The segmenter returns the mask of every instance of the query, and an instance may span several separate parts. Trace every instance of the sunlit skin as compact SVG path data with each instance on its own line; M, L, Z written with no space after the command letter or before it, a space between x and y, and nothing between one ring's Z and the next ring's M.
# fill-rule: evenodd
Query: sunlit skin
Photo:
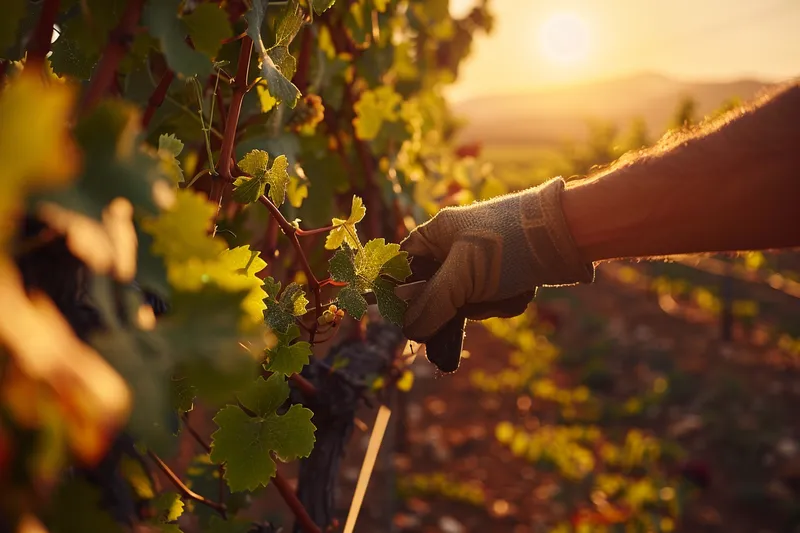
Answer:
M582 17L577 14L569 12L555 12L543 21L538 30L538 50L546 60L558 66L571 66L585 62L589 55L591 44L591 38L589 25Z

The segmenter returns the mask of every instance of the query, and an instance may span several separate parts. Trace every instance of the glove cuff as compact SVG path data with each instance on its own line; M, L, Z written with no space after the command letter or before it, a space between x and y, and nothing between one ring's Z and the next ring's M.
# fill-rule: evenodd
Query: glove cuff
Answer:
M561 177L552 179L522 195L520 205L521 225L532 255L536 278L542 286L561 286L593 282L595 270L593 263L587 263L582 260L566 221L562 207L561 195L565 187L565 182Z

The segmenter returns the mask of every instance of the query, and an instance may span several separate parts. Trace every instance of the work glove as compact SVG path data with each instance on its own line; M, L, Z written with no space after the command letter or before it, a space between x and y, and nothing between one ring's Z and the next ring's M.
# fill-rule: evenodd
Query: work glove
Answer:
M429 280L420 296L411 301L405 316L404 333L411 340L425 342L459 312L471 319L485 319L493 316L508 317L521 314L534 296L537 286L559 286L593 282L594 266L581 259L566 222L561 205L561 195L566 183L560 178L555 178L537 187L465 206L443 209L427 222L415 228L400 245L412 258L412 270L415 257L438 262L441 266Z

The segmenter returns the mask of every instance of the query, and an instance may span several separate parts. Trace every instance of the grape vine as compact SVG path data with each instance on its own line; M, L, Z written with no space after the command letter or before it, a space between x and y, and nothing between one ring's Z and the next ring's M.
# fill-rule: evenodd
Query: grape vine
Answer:
M0 294L0 531L274 531L273 523L242 517L259 491L272 482L296 517L296 531L327 531L334 526L329 498L317 507L306 471L332 480L339 457L314 448L349 437L355 406L376 374L385 374L384 388L404 381L397 350L405 305L392 288L410 276L409 259L396 242L449 194L482 190L486 178L453 154L450 144L455 127L441 90L456 77L476 32L491 30L491 16L484 1L463 19L450 18L447 0L222 0L9 0L0 23ZM374 355L343 365L330 347L341 330ZM182 439L192 439L201 451L181 472L172 460ZM296 493L283 476L279 463L301 459L301 485ZM367 293L373 291L381 318L367 317ZM324 360L313 355L314 347L330 350ZM329 410L336 401L348 402L345 411Z

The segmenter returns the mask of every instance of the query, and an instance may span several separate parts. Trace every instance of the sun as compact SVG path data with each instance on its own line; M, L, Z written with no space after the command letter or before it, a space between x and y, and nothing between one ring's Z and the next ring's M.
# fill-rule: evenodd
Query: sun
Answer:
M552 13L542 24L538 33L539 49L544 58L550 62L562 66L568 66L582 63L588 58L590 50L591 32L590 28L584 19L575 13L567 12Z

